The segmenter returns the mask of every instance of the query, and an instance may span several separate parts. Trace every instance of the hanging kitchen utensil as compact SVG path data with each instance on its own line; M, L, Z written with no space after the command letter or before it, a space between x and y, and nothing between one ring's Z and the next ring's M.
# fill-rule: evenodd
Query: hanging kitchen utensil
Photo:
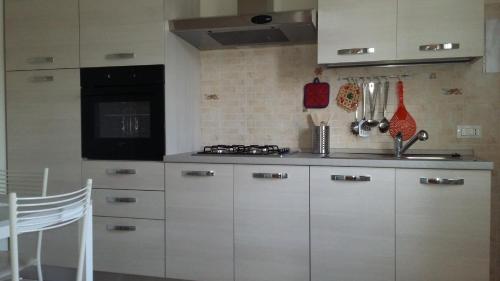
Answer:
M304 107L310 109L318 109L325 108L329 105L330 87L328 83L320 82L319 78L315 78L313 82L309 83L304 86Z
M381 85L380 81L378 82L374 82L372 81L368 83L368 92L369 110L369 114L367 122L368 126L372 127L376 127L378 125L379 121L375 119L375 113L377 101Z
M368 89L368 83L363 82L362 87L363 91L362 100L362 119L359 123L359 136L364 138L369 137L371 128L367 123L366 116L366 105Z
M349 82L341 86L338 93L336 100L338 106L342 108L348 112L354 112L358 107L361 95L361 89L357 84L353 82Z
M387 80L386 80L381 91L381 93L382 91L384 96L383 105L383 118L380 122L378 126L381 133L386 133L389 129L390 125L389 121L386 117L387 111L386 113L388 99L388 95L390 84L391 83Z
M399 99L399 105L397 110L390 122L390 134L394 139L400 131L401 132L405 141L411 138L416 132L416 123L414 119L406 109L403 96L404 94L404 86L402 81L398 81L396 86L397 92Z

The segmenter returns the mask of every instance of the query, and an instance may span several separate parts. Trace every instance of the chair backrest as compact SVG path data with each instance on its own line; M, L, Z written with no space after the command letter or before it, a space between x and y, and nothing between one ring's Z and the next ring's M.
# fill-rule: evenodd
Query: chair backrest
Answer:
M0 194L6 194L11 192L15 192L19 195L36 196L47 196L47 186L48 180L49 168L44 168L43 173L35 172L18 171L4 170L0 169Z
M86 221L91 220L88 216L91 205L91 198L92 180L88 179L85 187L73 192L49 196L27 197L18 197L15 192L9 193L9 212L10 234L10 247L12 268L13 280L19 280L18 272L19 270L17 236L24 233L36 232L63 227L86 218ZM81 280L81 274L84 251L86 224L85 222L81 228L81 233L79 265L78 271Z

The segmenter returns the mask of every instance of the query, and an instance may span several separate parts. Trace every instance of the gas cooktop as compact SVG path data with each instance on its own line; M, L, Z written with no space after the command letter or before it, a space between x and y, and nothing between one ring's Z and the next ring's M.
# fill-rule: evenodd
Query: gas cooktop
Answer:
M281 148L275 145L215 145L213 146L205 146L203 151L196 153L196 155L215 155L226 156L230 155L261 156L281 156L290 153L290 148Z

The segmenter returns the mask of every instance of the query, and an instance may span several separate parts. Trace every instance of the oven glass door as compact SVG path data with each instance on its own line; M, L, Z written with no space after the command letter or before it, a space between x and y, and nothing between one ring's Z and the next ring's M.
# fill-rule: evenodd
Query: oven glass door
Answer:
M114 94L108 94L88 93L83 96L82 109L83 157L90 159L126 160L162 160L164 153L164 113L163 94L153 90L140 89L141 92Z

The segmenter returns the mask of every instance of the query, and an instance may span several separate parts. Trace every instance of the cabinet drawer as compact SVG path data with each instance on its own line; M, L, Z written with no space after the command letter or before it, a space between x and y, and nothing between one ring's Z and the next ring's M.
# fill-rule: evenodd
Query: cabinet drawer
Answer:
M68 68L79 68L79 35L78 12L78 0L29 0L25 1L11 0L5 0L5 20L6 70L22 70Z
M102 216L134 218L153 219L165 219L164 210L164 192L156 191L134 191L120 190L98 189L93 189L93 195L94 215Z
M81 63L82 67L114 66L137 65L164 64L164 37L165 30L163 0L80 0L80 13Z
M139 162L105 161L83 161L83 179L92 178L94 181L95 188L114 189L154 190L164 190L164 164L156 162Z
M165 266L164 227L164 221L156 220L148 220L126 219L94 217L94 264L95 270L100 271L128 274L160 277L164 277Z

